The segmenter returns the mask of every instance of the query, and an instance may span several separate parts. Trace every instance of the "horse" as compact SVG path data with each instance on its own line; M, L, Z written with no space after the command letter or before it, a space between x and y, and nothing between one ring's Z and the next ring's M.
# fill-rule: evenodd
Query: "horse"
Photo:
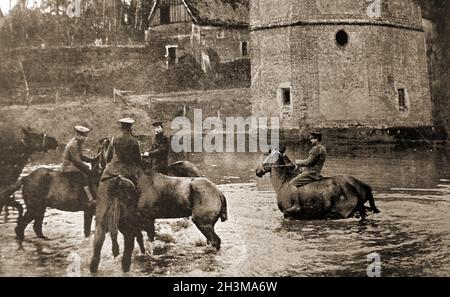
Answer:
M44 168L39 168L20 180L15 185L17 189L23 186L22 191L23 199L27 207L27 210L24 216L18 220L15 230L17 238L20 244L24 239L24 231L29 223L34 220L33 227L34 231L38 238L46 238L43 234L42 228L45 211L48 206L59 210L73 212L84 211L84 233L85 237L89 237L91 232L91 224L95 211L93 207L89 207L89 200L85 191L85 180L81 172L70 172L64 173L60 171ZM107 144L104 140L101 140L99 149L96 156L91 164L93 173L91 177L97 184L104 169L102 165L104 162L102 152Z
M332 177L327 177L298 188L288 182L296 176L294 169L295 167L283 151L279 151L272 149L264 160L256 169L256 175L261 178L270 171L271 181L276 193L278 207L285 217L290 217L300 219L344 219L350 217L358 211L363 221L366 215L366 207L363 205L368 201L370 205L368 209L375 213L380 212L375 205L373 194L370 186L349 175L345 175ZM291 207L296 199L298 199L301 211L293 214L288 214L285 210Z
M120 231L124 237L124 249L122 261L122 271L129 272L131 264L131 256L134 245L134 238L140 235L142 226L146 226L149 234L154 238L154 223L156 219L181 218L192 216L192 221L206 238L209 243L219 251L222 239L214 232L214 225L220 218L222 222L227 221L227 205L225 196L215 185L206 178L172 177L145 170L140 166L137 171L137 189L130 180L120 176L114 176L100 183L98 197L96 217L96 225L93 256L91 260L90 269L92 273L97 272L100 261L101 249L107 232L110 232L113 248L113 255L118 255L117 232Z
M13 143L2 145L2 152L0 160L0 213L4 207L6 212L8 206L16 208L19 213L19 219L23 214L23 208L21 204L15 200L12 196L16 190L15 182L17 181L30 156L35 152L45 152L56 149L59 146L57 140L46 133L33 132L29 126L27 129L23 128L21 129L24 136L20 141Z
M167 166L167 174L165 174L169 176L188 177L200 177L201 175L199 170L192 162L186 161L178 161L172 163ZM105 147L103 151L104 155L102 159L104 163L104 166L112 160L113 154L113 147L111 144L111 140L107 138L103 138L105 139L101 140L105 142ZM142 135L138 135L137 138L142 140L146 136ZM151 168L146 168L146 170L151 170ZM145 162L142 164L147 165L147 163Z
M200 177L201 175L199 169L192 163L188 161L177 161L179 162L175 162L168 165L167 175L169 176L180 177Z

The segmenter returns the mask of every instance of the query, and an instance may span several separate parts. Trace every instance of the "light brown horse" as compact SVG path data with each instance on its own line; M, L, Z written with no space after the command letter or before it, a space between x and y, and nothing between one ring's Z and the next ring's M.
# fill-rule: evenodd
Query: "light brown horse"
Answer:
M375 213L380 213L375 204L371 187L353 177L348 175L325 178L298 188L288 182L296 176L293 171L294 167L283 151L280 152L273 149L265 159L256 169L256 176L261 177L270 172L272 184L276 193L278 208L284 213L285 217L294 217L300 219L322 219L326 218L339 219L347 218L359 211L362 221L366 215L366 210L365 203L369 202L371 211ZM286 213L286 209L290 208L295 200L298 200L301 210L300 212L293 214Z
M220 217L221 221L227 221L227 208L225 196L214 184L205 178L170 177L158 173L146 172L139 167L137 178L138 190L131 181L121 176L115 176L101 182L99 187L96 216L96 226L93 255L90 268L91 272L96 273L100 262L101 250L107 232L110 232L113 245L113 255L118 254L117 237L118 230L124 235L124 249L122 261L122 268L124 272L128 272L131 264L131 256L134 245L134 239L139 236L143 225L153 229L146 231L154 236L154 226L155 219L166 218L180 218L192 216L192 220L207 239L216 249L220 249L221 240L215 232L213 227Z

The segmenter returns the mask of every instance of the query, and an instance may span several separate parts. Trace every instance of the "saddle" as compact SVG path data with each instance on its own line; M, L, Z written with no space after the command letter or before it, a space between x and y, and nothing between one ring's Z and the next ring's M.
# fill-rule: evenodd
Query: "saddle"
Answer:
M137 181L135 177L128 177L120 175L109 174L105 176L103 176L100 180L100 182L104 182L117 178L119 178L123 183L131 185L136 191L137 192L139 192L138 189Z

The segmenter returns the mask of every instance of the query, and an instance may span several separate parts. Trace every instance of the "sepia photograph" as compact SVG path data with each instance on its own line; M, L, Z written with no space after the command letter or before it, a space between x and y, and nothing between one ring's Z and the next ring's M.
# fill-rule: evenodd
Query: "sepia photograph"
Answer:
M278 292L281 286L274 278L297 277L362 277L450 277L450 89L450 2L445 0L0 0L0 277L172 277L169 290L174 293L243 292ZM220 278L239 278L229 284Z

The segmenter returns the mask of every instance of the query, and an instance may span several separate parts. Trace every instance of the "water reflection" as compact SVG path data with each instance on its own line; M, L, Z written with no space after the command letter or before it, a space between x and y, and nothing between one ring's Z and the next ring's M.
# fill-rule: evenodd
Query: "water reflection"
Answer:
M449 158L450 148L443 144L436 144L424 146L400 145L348 145L334 144L327 144L328 156L324 169L323 174L328 176L346 174L352 175L367 182L377 190L387 190L391 188L421 188L432 189L437 187L442 179L450 179L450 166ZM182 153L170 155L171 161L188 160L198 166L202 173L214 182L220 184L253 182L258 180L254 173L254 169L261 160L261 153ZM31 161L32 164L39 164L60 163L62 151L55 151L47 154L36 154ZM302 159L306 158L311 147L308 143L294 146L288 146L286 152L291 159ZM265 182L258 182L263 190Z
M386 190L392 188L421 188L432 189L437 187L441 179L446 179L450 177L450 169L448 155L448 147L435 145L422 148L411 147L378 145L378 146L341 147L328 146L328 158L324 168L323 174L327 176L346 174L354 176L370 184L376 190ZM216 183L252 182L256 180L254 169L261 159L261 154L249 153L218 153L214 154L182 154L174 156L173 160L189 160L198 165L202 173ZM292 159L305 159L311 146L287 147L287 155ZM266 187L267 179L258 180L258 184L261 190L270 190L270 187Z

